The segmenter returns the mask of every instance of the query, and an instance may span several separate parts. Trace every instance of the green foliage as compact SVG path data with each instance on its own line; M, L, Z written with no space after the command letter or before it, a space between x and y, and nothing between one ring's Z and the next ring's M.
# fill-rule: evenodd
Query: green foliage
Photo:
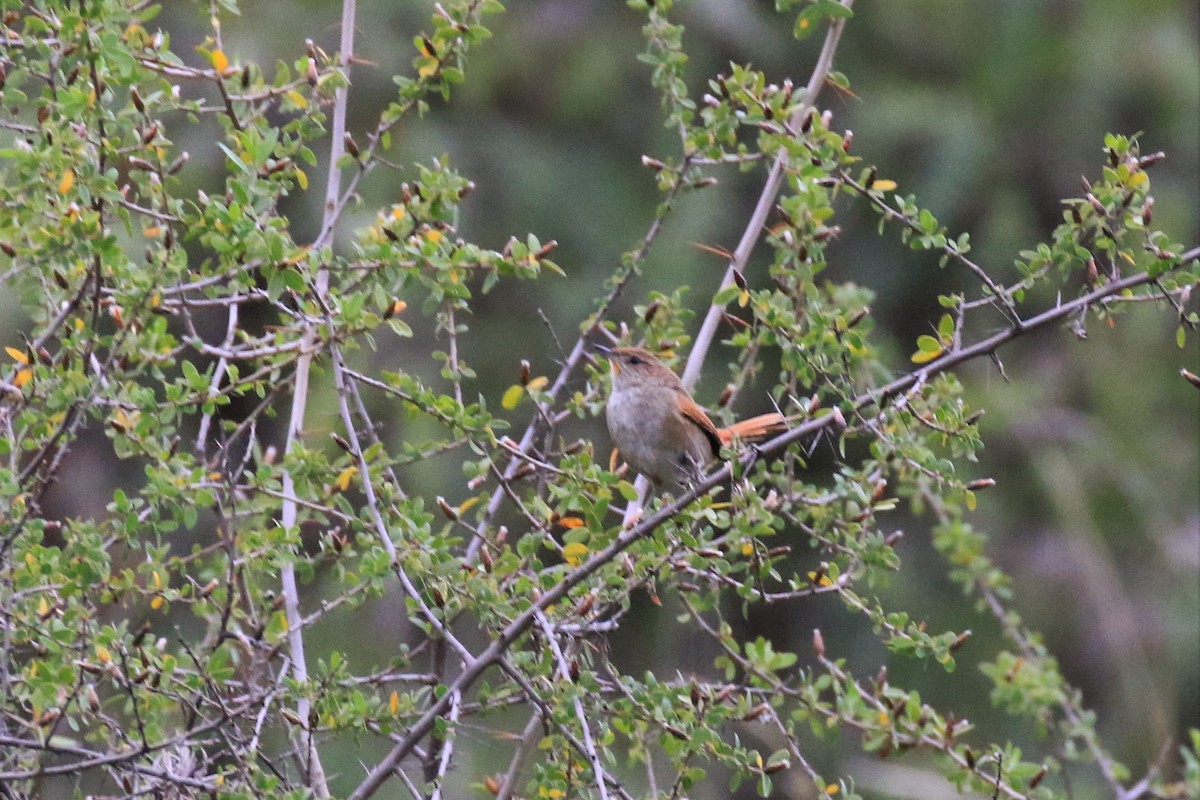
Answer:
M512 766L470 767L472 786L533 797L694 796L747 785L766 798L784 774L827 796L857 797L851 776L830 782L807 756L811 742L849 732L879 758L930 751L946 781L963 791L1009 797L1064 797L1057 758L977 739L971 725L880 672L863 679L814 632L811 655L741 629L738 618L765 607L796 609L826 594L869 629L889 659L920 664L951 681L970 630L940 630L875 595L904 565L894 529L929 514L946 571L1004 636L982 667L995 705L1055 740L1064 758L1086 761L1120 797L1130 773L1103 748L1095 721L1047 648L1010 607L1009 582L965 517L987 483L965 477L983 442L954 368L1040 326L1112 315L1136 301L1156 302L1194 329L1188 294L1200 278L1197 256L1152 227L1151 165L1135 137L1107 136L1104 164L1047 243L1022 254L1019 281L1007 286L968 258L972 244L859 160L812 95L745 64L731 64L692 100L683 32L668 2L630 3L644 18L644 54L676 151L646 158L663 198L644 238L624 255L554 377L529 374L493 398L463 354L474 314L500 285L569 273L549 257L557 243L516 233L497 251L460 234L461 205L475 186L443 157L399 167L384 157L401 122L412 124L468 79L467 54L490 37L482 22L500 3L457 0L436 4L406 72L360 144L343 126L353 61L309 44L303 57L268 69L224 51L220 20L239 8L224 1L196 52L175 52L169 33L151 28L157 7L97 0L88 3L4 4L0 91L0 275L29 318L0 375L0 610L5 621L0 669L0 782L15 796L35 796L45 775L68 774L81 792L245 796L369 796L397 771L421 796L444 796L476 726L513 745ZM726 167L778 176L760 201L778 212L765 234L768 288L746 283L742 259L711 302L732 324L729 394L762 376L791 429L752 450L729 448L727 464L684 494L647 500L594 442L568 439L568 421L599 414L606 369L585 357L586 342L630 340L659 350L705 352L712 334L694 334L682 288L647 294L631 331L612 316L682 192L711 187ZM916 341L915 371L895 372L875 328L869 288L823 278L845 206L878 215L880 231L967 274L973 288L938 298L946 313ZM621 628L642 596L670 607L711 646L706 672L624 674L596 643ZM83 448L95 448L111 478L104 504L52 519L45 498ZM388 595L401 597L405 634L343 652L321 638L332 627L365 630ZM830 48L851 14L848 3L782 2L799 37L826 30ZM361 180L378 168L398 172L392 201L349 230ZM223 171L196 189L180 142L203 120L217 120L207 160ZM308 192L328 147L329 193L314 235L291 210ZM425 469L448 458L466 481L431 488ZM987 311L1005 320L1002 332L972 342L973 321ZM1182 757L1185 793L1197 784L1196 735ZM1070 296L1050 309L1024 304L1038 286ZM338 747L366 743L360 762L332 764ZM815 445L830 445L832 468L814 468ZM528 722L512 737L510 712Z

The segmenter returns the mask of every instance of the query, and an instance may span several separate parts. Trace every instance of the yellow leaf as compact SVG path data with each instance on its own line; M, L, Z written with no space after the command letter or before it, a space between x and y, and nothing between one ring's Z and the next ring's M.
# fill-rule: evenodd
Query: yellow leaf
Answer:
M400 300L395 300L391 308L391 314L396 315L402 313L407 307L407 302Z
M100 645L96 647L96 654L99 661L105 664L111 662L112 658L110 653L104 646Z
M547 376L538 376L530 380L527 386L529 390L534 391L543 389L550 382Z
M45 597L39 599L37 614L41 618L45 618L49 613L49 605Z
M294 171L294 175L298 186L303 190L307 190L308 186L308 179L306 174L301 168L296 168Z
M458 506L457 511L459 515L463 514L475 505L481 500L480 496L474 496L466 500Z
M589 550L587 546L578 542L572 542L564 546L563 551L563 555L570 566L577 567L583 562L584 557L588 554Z
M436 243L440 242L443 237L442 231L432 228L425 232L425 237L430 241Z
M75 181L75 175L72 169L67 169L63 175L58 186L58 190L59 194L64 195L68 193L73 186Z
M885 725L885 726L889 724L889 716L886 711L880 710L878 713L878 720L880 725Z
M828 587L833 585L833 583L827 575L821 575L819 580L817 580L817 575L816 571L809 571L807 574L810 582L816 582L819 587Z
M965 504L968 510L975 511L976 509L977 502L975 493L971 491L966 492Z
M308 100L299 92L293 89L287 92L286 96L293 104L302 109L306 109L308 106Z
M136 411L131 414L118 407L113 415L112 425L123 432L129 432L134 426L140 414Z
M163 586L162 579L158 571L152 571L152 581L154 588L161 590Z
M872 182L870 189L873 191L881 191L879 192L890 191L896 189L897 185L896 181L888 179L880 179Z
M151 601L150 605L151 605L152 610L159 610L165 603L165 599L160 595L156 595Z
M342 470L335 481L335 485L339 490L344 492L349 488L350 482L358 472L358 466L351 466Z
M18 371L14 377L13 384L16 388L20 388L31 381L33 374L31 369L26 368Z
M924 364L932 361L939 357L945 351L940 348L932 351L919 350L911 356L911 361L915 364Z
M12 347L5 347L6 353L15 361L23 365L27 365L29 361L28 355L22 351Z
M212 51L209 57L212 65L216 71L223 74L229 68L229 62L228 58L223 51L218 49Z
M398 714L399 708L399 700L397 691L393 690L390 695L388 705L390 714L394 717Z
M839 786L835 784L830 784L825 787L825 794L831 797L835 795L839 792Z
M518 384L514 384L507 389L504 393L501 400L501 406L506 410L514 410L519 403L524 393L524 388Z
M565 516L567 517L562 517L558 520L558 524L567 529L573 529L583 527L585 523L582 519L572 516Z
M743 557L750 557L753 553L753 547L750 542L746 542L742 544L741 552Z
M146 238L156 238L160 235L161 231L160 226L149 226L143 230L143 236Z
M745 307L748 303L750 296L748 290L743 289L739 294L738 301L739 307Z
M438 71L438 62L436 59L427 57L419 60L421 65L418 68L418 75L423 78L432 76Z

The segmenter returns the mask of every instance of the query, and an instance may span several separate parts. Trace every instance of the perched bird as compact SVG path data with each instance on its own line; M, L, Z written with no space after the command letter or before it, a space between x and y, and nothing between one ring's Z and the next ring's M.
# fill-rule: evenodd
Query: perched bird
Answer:
M676 374L646 349L633 347L610 348L598 347L609 359L612 371L612 389L606 404L607 426L614 444L627 463L659 488L672 485L685 487L701 478L706 467L718 458L721 447L735 439L752 440L765 437L786 427L784 417L777 413L768 413L735 423L727 428L717 428L705 412L692 398Z

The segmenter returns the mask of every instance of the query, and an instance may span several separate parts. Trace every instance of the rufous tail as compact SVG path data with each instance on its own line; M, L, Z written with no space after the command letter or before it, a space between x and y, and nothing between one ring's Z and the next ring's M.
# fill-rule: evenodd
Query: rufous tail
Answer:
M723 444L728 444L732 439L751 440L762 439L786 429L787 425L785 417L778 413L767 413L744 420L739 421L726 428L719 429L718 434Z

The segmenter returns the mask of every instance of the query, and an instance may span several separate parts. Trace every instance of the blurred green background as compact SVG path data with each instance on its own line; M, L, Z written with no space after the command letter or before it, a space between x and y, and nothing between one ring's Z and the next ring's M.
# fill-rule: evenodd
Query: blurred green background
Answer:
M981 494L974 524L991 535L991 554L1015 578L1016 609L1039 631L1100 719L1109 745L1138 772L1200 715L1200 394L1178 377L1180 366L1200 373L1197 336L1178 349L1171 314L1146 306L1119 317L1112 329L1092 321L1085 341L1064 330L1037 333L1001 351L1008 382L987 362L960 371L972 405L988 409L981 425L987 447L972 474L994 477L999 485ZM1080 175L1098 175L1104 134L1142 132L1142 152L1165 150L1168 158L1151 170L1156 226L1190 246L1200 241L1200 17L1195 1L999 0L990 3L858 1L835 61L853 91L824 90L819 104L855 134L853 151L933 211L952 232L970 231L977 261L996 279L1012 281L1017 252L1046 239L1063 214L1060 199L1080 194ZM409 119L396 132L389 160L404 165L444 156L478 186L464 206L460 234L490 248L528 232L560 243L554 257L569 277L503 286L477 303L463 354L480 375L478 390L494 407L525 357L539 374L552 370L556 347L534 311L540 308L568 347L606 277L647 229L659 197L641 155L669 156L678 151L640 61L642 16L617 2L520 1L489 23L495 37L470 53L466 84L423 119ZM821 626L832 653L868 675L887 660L894 680L977 724L979 741L1027 737L1031 728L990 709L987 683L974 664L994 654L994 629L950 583L927 538L928 520L917 519L899 548L906 566L881 593L887 603L928 619L932 628L975 629L955 675L889 658L867 628L827 601L751 617L746 630L770 631L777 645L807 654L811 628ZM906 371L913 340L938 318L937 293L974 287L962 270L938 268L934 255L912 253L860 206L843 205L826 279L864 283L878 295L873 310L896 372ZM625 294L618 319L653 291L688 286L691 307L704 309L726 266L691 243L733 248L761 186L762 173L727 170L717 187L683 196L640 277ZM731 61L749 62L775 80L806 81L822 36L798 43L772 3L700 0L680 5L693 97ZM413 36L428 24L428 3L361 1L350 127L361 142L392 94L391 74L410 70ZM241 19L222 15L225 49L235 63L296 61L307 37L334 53L340 3L244 1ZM689 630L639 598L629 626L612 643L612 658L624 668L707 672L712 654L692 648ZM939 796L922 787L921 759L905 759L906 774L890 762L865 762L850 742L816 747L816 765L830 775L852 771L870 796ZM222 186L225 168L211 128L176 125L170 136L192 156L180 178L208 189ZM210 32L206 4L168 3L158 20L183 58ZM285 204L297 241L316 235L325 166L309 172L313 188ZM357 227L396 199L400 177L379 170L362 183L363 204L346 219ZM436 373L421 340L383 342L375 366ZM466 493L460 471L448 460L408 477L432 494ZM477 763L461 766L463 784L506 759L509 747L481 740ZM710 403L726 376L718 346L699 398ZM22 326L12 297L0 299L5 342ZM380 630L398 631L401 605L395 601L374 610ZM328 647L352 649L365 639L329 629ZM571 430L609 450L601 425ZM768 256L760 252L746 276L761 285ZM1030 311L1054 302L1043 295L1026 299ZM433 335L412 310L419 337ZM782 783L777 797L802 796ZM108 496L97 486L98 514Z

